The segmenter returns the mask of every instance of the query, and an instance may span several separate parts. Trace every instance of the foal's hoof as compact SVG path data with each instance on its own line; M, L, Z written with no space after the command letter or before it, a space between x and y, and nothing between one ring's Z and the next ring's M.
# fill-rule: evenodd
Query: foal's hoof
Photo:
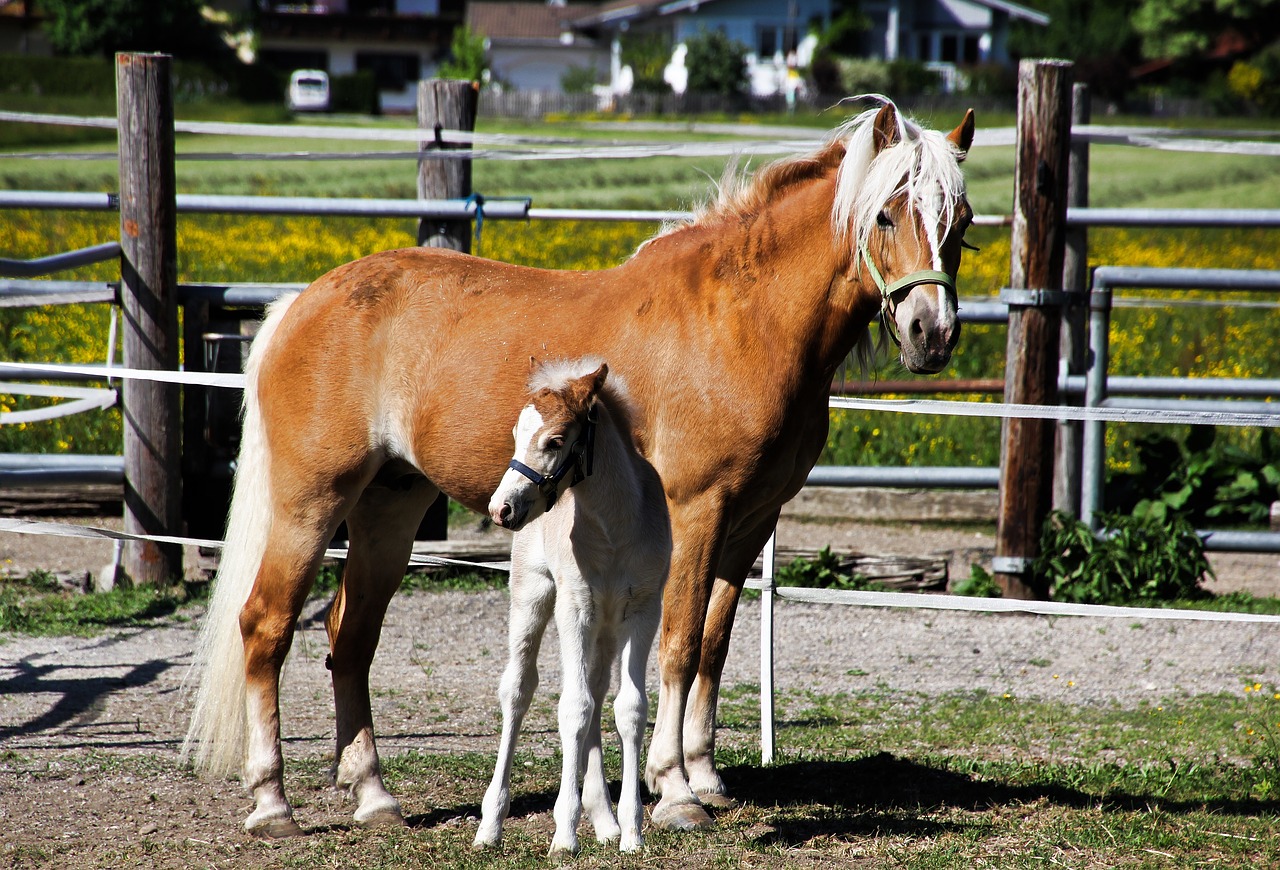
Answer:
M278 817L255 821L251 819L246 824L246 829L249 834L255 837L267 839L285 838L289 837L302 836L305 831L290 817Z
M676 831L690 831L707 829L714 826L714 821L700 803L688 802L666 805L661 802L653 809L652 818L654 825L660 829Z
M731 809L738 806L738 801L722 793L715 793L715 792L703 793L699 792L695 794L704 807L709 807L715 809Z

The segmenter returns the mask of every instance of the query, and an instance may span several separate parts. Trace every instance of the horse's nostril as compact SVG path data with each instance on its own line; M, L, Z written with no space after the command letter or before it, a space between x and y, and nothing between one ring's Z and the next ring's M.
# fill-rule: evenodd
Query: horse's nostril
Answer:
M911 336L919 336L923 334L924 330L921 320L917 318L912 320L910 327Z
M499 521L507 521L511 516L512 512L512 508L510 504L504 502L499 511Z

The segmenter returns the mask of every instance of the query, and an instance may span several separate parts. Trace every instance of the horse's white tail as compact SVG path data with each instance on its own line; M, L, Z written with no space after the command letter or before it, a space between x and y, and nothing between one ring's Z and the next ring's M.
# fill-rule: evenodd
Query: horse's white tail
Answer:
M262 356L282 318L298 294L288 294L272 304L254 342L247 362L243 412L243 432L224 546L189 677L198 677L191 720L182 750L183 757L192 757L196 766L222 776L241 771L247 730L244 652L238 619L255 581L267 544L271 518L269 479L269 455L257 399L258 370Z

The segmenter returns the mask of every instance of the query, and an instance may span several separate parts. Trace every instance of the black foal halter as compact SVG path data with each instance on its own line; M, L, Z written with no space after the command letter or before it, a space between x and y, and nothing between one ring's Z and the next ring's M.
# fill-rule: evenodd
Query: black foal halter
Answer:
M549 475L544 475L513 458L509 464L509 468L517 471L535 484L546 502L546 510L550 511L558 499L559 493L559 485L571 469L575 473L569 484L570 488L592 474L596 424L598 420L598 409L594 403L588 411L586 421L577 439L571 446L568 452L557 468Z

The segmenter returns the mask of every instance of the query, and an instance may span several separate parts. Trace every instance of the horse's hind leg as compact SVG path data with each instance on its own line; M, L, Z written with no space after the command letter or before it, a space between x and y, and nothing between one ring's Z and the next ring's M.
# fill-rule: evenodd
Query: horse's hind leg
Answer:
M339 588L326 620L331 651L328 661L332 676L337 725L333 776L336 787L347 791L356 799L355 822L365 826L404 823L398 802L384 788L375 744L369 690L369 669L379 641L382 623L389 601L401 583L411 551L415 530L438 491L426 478L417 477L406 487L385 486L376 481L368 487L347 518L350 548Z
M538 682L537 656L544 633L553 611L556 589L553 580L542 571L522 569L515 558L510 581L509 659L498 686L503 722L494 775L482 801L482 818L472 846L479 847L497 846L501 840L503 823L510 810L510 777L515 745Z
M279 721L279 681L281 668L291 645L296 621L313 581L327 539L328 521L316 514L311 521L296 517L288 519L284 510L278 510L254 586L240 614L241 635L244 641L248 738L243 780L254 796L255 808L244 825L254 836L279 837L299 835L303 832L293 819L293 813L285 795Z

